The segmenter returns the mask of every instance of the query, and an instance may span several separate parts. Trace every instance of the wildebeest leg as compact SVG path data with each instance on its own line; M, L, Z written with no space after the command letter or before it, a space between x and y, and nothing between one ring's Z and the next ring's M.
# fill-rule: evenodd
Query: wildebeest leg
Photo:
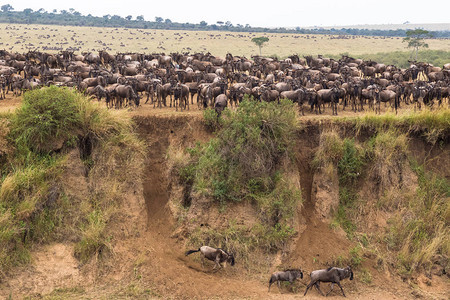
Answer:
M334 287L334 283L331 283L331 287L330 291L325 295L327 296L332 292Z
M315 285L316 288L321 295L324 296L323 292L320 290L320 282L316 282Z
M341 282L337 282L337 283L340 288L342 292L344 297L346 297L346 296L342 287L340 283Z
M271 285L273 284L272 277L269 282L268 291L269 293L270 291Z
M221 258L220 255L217 255L215 260L215 264L214 269L218 268L217 269L217 270L221 268L220 261Z
M212 271L217 272L219 269L219 267L217 267L217 264L215 264L212 270Z
M281 288L281 282L279 279L277 282L278 288L280 292L281 293L282 293Z
M308 285L306 290L305 291L304 296L305 296L308 290L314 285L315 285L316 282L315 281L311 281Z
M205 258L202 254L201 259L201 263L203 270L205 267Z

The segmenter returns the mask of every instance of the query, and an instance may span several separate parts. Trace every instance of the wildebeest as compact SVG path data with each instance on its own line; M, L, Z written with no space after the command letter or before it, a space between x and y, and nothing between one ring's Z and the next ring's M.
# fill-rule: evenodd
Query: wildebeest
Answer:
M294 102L298 103L298 104L301 109L302 115L304 115L303 103L304 101L305 95L305 91L302 89L298 89L294 91L284 91L280 93L281 98L284 98L292 100Z
M221 117L220 116L222 112L227 106L227 96L224 94L219 94L215 99L214 107L216 114L217 112L217 117Z
M119 85L115 88L114 93L115 97L116 95L116 108L121 108L123 103L123 99L127 99L128 103L126 104L131 105L133 102L135 106L138 107L140 102L140 96L135 93L131 86L127 85Z
M278 287L280 290L280 282L283 281L289 281L290 283L294 282L298 278L302 279L303 278L303 274L300 269L289 269L282 271L278 271L272 274L270 278L269 283L268 291L270 291L270 289L271 285L275 282L277 282Z
M341 268L331 267L327 269L318 270L312 271L310 275L312 281L308 285L304 295L305 296L308 290L314 285L321 295L324 296L320 288L320 282L331 282L331 288L327 295L332 291L335 283L339 286L345 298L345 294L341 285L340 281L346 278L350 277L350 280L353 280L353 273L351 268L352 267L348 266L343 269Z
M6 93L8 86L8 82L7 77L3 76L5 75L0 75L0 100L6 98Z
M172 87L171 83L167 83L163 85L161 84L157 84L156 87L157 103L157 107L158 107L162 108L162 104L164 104L165 107L166 105L166 100L167 96L170 96L170 101L172 101ZM155 108L155 101L154 103L153 102Z
M335 88L331 88L333 89L322 89L318 91L317 90L318 97L318 101L317 105L319 110L319 113L321 113L320 106L324 104L325 103L331 103L332 111L332 115L337 115L337 105L339 101L339 89Z
M385 102L383 103L389 102L391 106L395 108L396 113L397 113L397 109L398 103L397 95L394 91L385 89L379 92L380 93L376 95L375 101L376 99L375 108L375 112L381 113L380 102Z
M178 106L180 107L181 111L187 107L188 111L189 109L189 89L187 85L179 83L177 83L173 90L174 98L174 104L176 108L176 110L178 110Z
M231 264L231 266L234 266L235 262L234 255L223 250L224 249L210 247L208 246L203 246L196 250L190 250L185 253L186 256L196 252L201 252L206 259L210 260L215 262L215 265L213 269L220 268L222 267L221 263L227 262Z

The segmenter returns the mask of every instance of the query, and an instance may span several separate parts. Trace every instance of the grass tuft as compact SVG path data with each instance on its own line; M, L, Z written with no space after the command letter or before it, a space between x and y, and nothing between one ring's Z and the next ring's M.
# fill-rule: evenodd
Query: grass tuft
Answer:
M29 149L33 151L45 153L55 149L59 149L59 144L71 139L76 135L76 130L79 126L80 119L76 104L77 94L66 88L60 88L53 86L51 87L30 91L24 94L22 106L13 114L11 121L11 126L10 137L19 149Z

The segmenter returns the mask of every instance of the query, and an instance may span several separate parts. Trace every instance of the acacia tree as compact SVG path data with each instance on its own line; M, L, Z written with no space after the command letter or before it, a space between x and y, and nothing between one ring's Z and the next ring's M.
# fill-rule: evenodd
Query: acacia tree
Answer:
M261 54L261 48L262 48L264 43L269 41L269 38L267 37L256 37L251 40L251 41L256 44L259 48L260 56Z
M403 41L408 43L407 48L412 48L411 57L411 59L414 53L415 53L415 60L417 60L418 52L419 48L428 48L428 44L423 40L426 38L432 38L433 34L426 30L422 29L416 29L414 30L408 30L406 33L407 37L404 38Z
M4 4L6 5L2 5L0 8L3 12L8 12L13 10L13 7L9 4Z

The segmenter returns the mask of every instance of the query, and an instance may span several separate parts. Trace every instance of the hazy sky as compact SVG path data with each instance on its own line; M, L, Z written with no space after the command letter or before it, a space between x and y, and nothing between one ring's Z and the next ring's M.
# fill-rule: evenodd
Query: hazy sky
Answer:
M329 26L369 24L400 24L408 21L412 23L450 23L450 0L381 0L375 1L353 0L335 0L303 1L287 0L263 1L229 0L220 1L178 0L161 1L123 0L119 1L113 0L104 1L86 0L63 1L59 0L34 1L30 0L1 0L0 5L11 4L15 10L22 10L27 7L35 10L42 8L48 11L73 8L84 15L91 14L95 16L102 16L107 14L125 16L132 15L133 19L139 15L143 15L146 20L153 21L156 16L178 22L185 22L198 23L203 20L211 24L221 21L229 21L234 25L238 24L264 27Z

